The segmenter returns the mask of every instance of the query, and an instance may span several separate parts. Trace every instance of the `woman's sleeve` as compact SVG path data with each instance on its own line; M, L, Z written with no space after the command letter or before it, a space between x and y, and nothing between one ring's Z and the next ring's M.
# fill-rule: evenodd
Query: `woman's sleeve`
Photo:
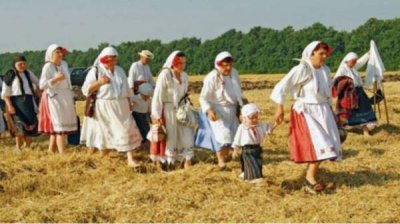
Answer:
M200 98L199 99L201 108L203 112L207 112L211 107L210 101L213 99L215 90L214 89L214 84L212 81L211 76L206 76L206 77L204 80L203 86L200 94Z
M369 53L365 53L363 56L358 59L356 64L354 66L355 69L358 70L361 68L368 62L369 58Z
M164 70L163 73L162 71L157 79L157 80L152 100L151 111L151 117L154 119L161 119L162 115L163 105L163 101L164 97L167 93L167 87L168 89L167 82L167 74Z
M287 95L295 86L299 79L299 74L301 73L299 68L301 67L297 66L293 68L292 68L290 72L286 75L275 85L271 94L270 99L274 102L278 104L283 104L285 103L285 99Z
M89 96L89 90L91 85L96 81L97 81L95 75L96 77L96 69L98 69L94 67L92 68L91 68L86 77L81 89L84 96L85 95L86 97Z
M51 88L54 86L50 83L54 80L54 76L52 74L51 64L49 63L47 63L43 66L41 76L39 82L39 88L43 90L46 89Z
M39 80L36 76L32 71L29 71L30 78L33 85L35 85L38 89L39 87Z

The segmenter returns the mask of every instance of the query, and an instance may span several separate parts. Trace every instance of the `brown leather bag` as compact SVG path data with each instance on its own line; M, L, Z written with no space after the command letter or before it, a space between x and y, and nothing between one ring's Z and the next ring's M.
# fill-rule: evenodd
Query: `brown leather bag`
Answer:
M86 98L85 109L84 113L86 117L93 117L94 115L95 107L97 96L97 91L91 94ZM95 72L96 80L97 81L98 79L98 69L97 67L93 67L97 70Z

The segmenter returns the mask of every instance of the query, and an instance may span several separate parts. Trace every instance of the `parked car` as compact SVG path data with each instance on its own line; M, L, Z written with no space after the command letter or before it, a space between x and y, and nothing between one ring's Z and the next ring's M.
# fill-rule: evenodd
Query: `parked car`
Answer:
M85 80L86 76L90 69L90 66L89 68L81 67L77 67L75 68L70 68L71 84L74 86L82 86Z

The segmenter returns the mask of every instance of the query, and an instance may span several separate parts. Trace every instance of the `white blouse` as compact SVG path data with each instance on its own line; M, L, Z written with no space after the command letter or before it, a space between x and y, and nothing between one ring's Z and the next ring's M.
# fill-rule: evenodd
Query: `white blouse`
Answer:
M234 148L237 148L242 147L246 145L250 145L261 144L264 139L267 135L271 134L271 125L264 123L260 123L255 126L254 129L251 127L249 127L242 123L243 124L240 124L236 132L234 140L232 144Z
M295 105L304 103L309 104L331 103L331 82L330 71L328 67L324 66L318 69L311 68L312 72L306 72L305 66L302 64L300 64L291 69L291 70L283 79L276 84L274 88L270 97L275 103L280 104L284 104L287 94L291 92L291 94L295 100Z
M10 86L9 86L3 82L1 94L1 97L4 99L5 96L17 96L22 95L20 82L18 78L19 77L15 77L13 81ZM20 78L21 77L23 84L23 88L24 90L26 95L33 95L33 94L30 88L28 80L25 76L25 73L19 73ZM33 86L37 88L39 88L39 81L37 77L32 72L28 70L29 76Z
M230 76L224 76L214 69L204 79L202 90L200 96L200 104L203 112L205 112L209 109L214 105L230 106L243 105L242 98L242 94L240 82L239 77L237 70L233 69Z
M112 100L126 98L131 98L131 92L128 86L127 79L124 71L120 66L116 66L113 73L102 65L97 66L99 67L92 67L86 76L85 81L82 87L82 92L85 96L89 96L89 89L92 84L99 79L104 75L110 78L110 83L101 86L97 91L96 95L98 99L108 100ZM96 81L96 69L98 69L98 78Z
M151 99L149 98L146 100L144 100L140 94L138 94L131 97L131 101L133 104L133 111L139 113L149 113L151 108Z
M188 90L188 86L189 84L188 79L188 75L183 71L180 76L181 84L176 78L173 70L164 69L160 74L157 80L152 100L151 113L151 117L154 119L160 119L162 114L163 106L164 103L172 103L176 108L179 102L184 95Z
M68 64L64 61L62 61L60 66L58 66L52 63L46 63L43 67L39 83L39 86L41 90L48 89L52 91L50 92L57 92L57 89L72 89L71 81L70 80L70 76L68 68ZM60 72L61 72L65 75L65 79L61 81L54 85L50 83L55 79L55 75Z
M137 81L145 81L152 85L154 87L155 85L150 68L148 65L144 65L139 61L134 63L133 63L130 68L128 74L128 83L130 88L133 88L134 86L134 82Z

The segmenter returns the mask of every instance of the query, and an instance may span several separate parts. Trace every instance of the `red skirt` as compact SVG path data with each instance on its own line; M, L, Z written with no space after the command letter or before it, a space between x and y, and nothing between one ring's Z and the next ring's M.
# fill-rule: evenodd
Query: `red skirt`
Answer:
M76 133L78 131L62 132L58 132L54 131L53 124L52 124L50 112L48 95L46 91L43 91L40 102L39 107L39 124L38 131L43 134L47 134L54 135L58 134L59 135L67 135Z
M54 132L53 125L52 125L50 113L48 101L48 96L47 91L43 91L43 95L42 93L39 109L39 125L38 129L40 133L51 134L55 133Z
M166 139L163 140L158 142L150 142L150 155L156 157L165 157L166 155ZM165 125L165 120L164 115L162 112L162 117L161 119L163 124Z
M310 162L314 162L318 161L314 146L311 139L310 134L305 118L303 114L299 114L295 111L291 109L290 124L289 131L290 135L289 140L290 155L290 159L297 163Z

